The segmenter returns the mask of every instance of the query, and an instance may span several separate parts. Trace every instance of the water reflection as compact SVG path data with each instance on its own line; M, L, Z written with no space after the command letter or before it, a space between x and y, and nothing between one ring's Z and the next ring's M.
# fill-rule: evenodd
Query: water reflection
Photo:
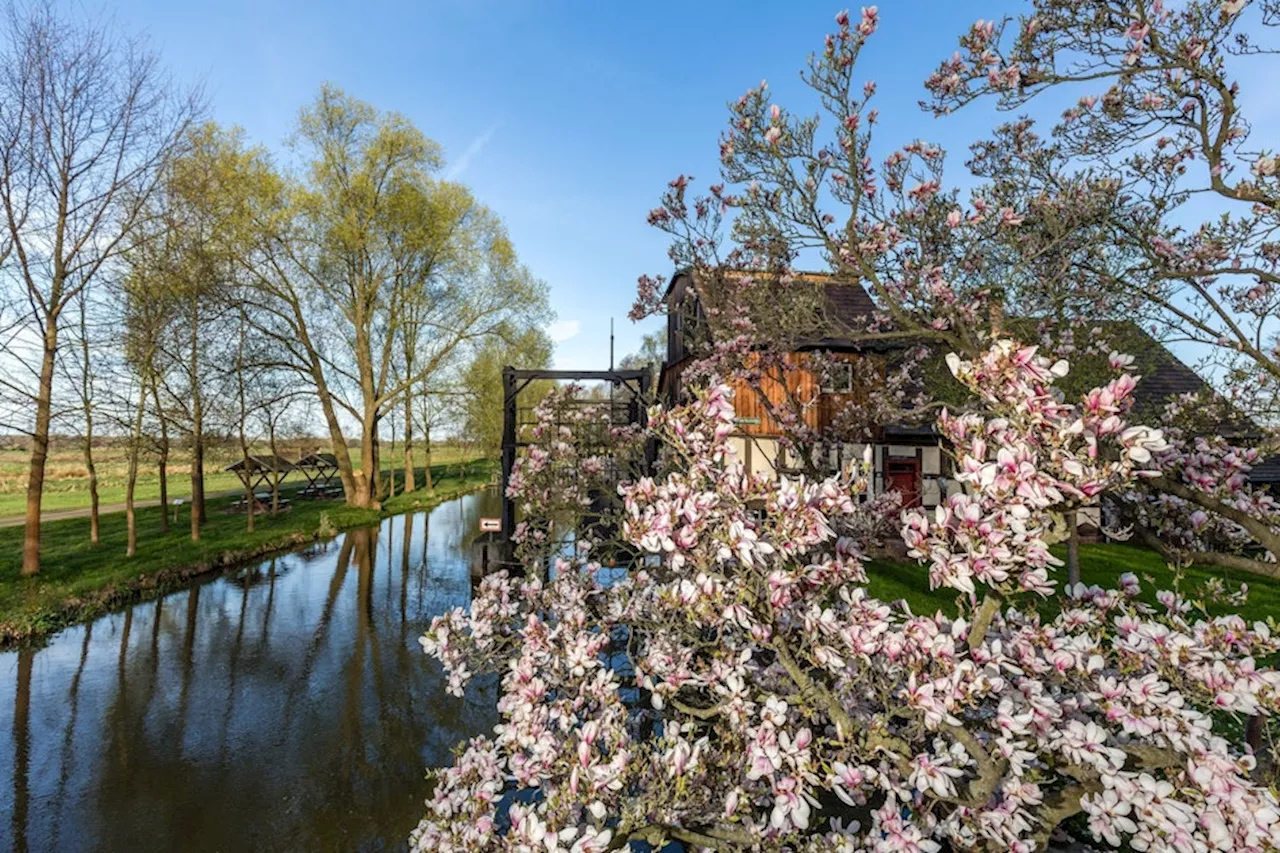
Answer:
M430 513L389 519L378 528L358 531L63 632L45 648L0 654L0 777L12 780L0 797L0 849L22 851L133 850L264 850L401 850L426 796L423 768L447 763L452 745L494 725L496 695L492 680L459 701L445 695L439 671L421 652L416 639L432 616L470 599L468 543L482 514L497 514L496 495L483 493L451 502Z

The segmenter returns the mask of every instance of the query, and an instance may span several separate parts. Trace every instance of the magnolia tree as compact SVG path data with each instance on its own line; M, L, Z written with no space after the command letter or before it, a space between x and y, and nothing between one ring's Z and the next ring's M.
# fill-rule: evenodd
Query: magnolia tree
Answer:
M664 473L624 485L625 517L618 534L641 556L623 577L606 577L585 544L557 561L552 581L498 574L485 578L471 606L437 618L421 643L452 674L451 689L460 695L472 672L499 672L501 725L462 748L453 766L441 771L411 844L423 851L599 851L680 842L689 850L864 851L1045 850L1061 831L1141 851L1264 851L1280 847L1280 808L1248 749L1233 742L1234 720L1276 710L1280 676L1257 661L1280 650L1268 625L1199 613L1174 590L1146 598L1131 574L1109 590L1077 586L1056 597L1046 536L1056 506L1157 475L1153 458L1168 446L1161 432L1126 421L1132 378L1124 374L1070 406L1052 388L1067 367L1003 340L976 359L950 358L955 376L988 405L990 416L943 414L938 425L956 445L963 491L932 513L914 509L901 514L902 534L936 586L956 592L954 612L926 615L874 597L868 589L861 540L878 508L865 500L866 471L856 466L826 480L751 477L730 448L734 412L725 387L715 387L684 408L652 414L652 430L663 442Z
M1074 266L1071 278L1053 284L1093 303L1104 299L1147 318L1157 330L1202 344L1232 392L1233 402L1272 423L1277 422L1280 380L1280 243L1274 237L1280 213L1280 159L1266 140L1252 139L1246 98L1249 84L1265 84L1276 72L1273 27L1280 22L1280 3L1270 0L1032 0L1018 19L976 22L960 42L960 49L928 78L929 107L943 115L983 97L1004 108L1024 110L1041 98L1067 99L1048 142L1030 145L1021 151L984 149L997 169L1016 168L1024 204L1054 193L1064 174L1078 187L1082 203L1108 207L1097 234L1113 262Z
M1274 27L1280 20L1280 5L1273 0L1169 0L1034 0L1017 20L978 21L961 40L960 49L927 80L933 111L945 114L978 99L993 99L1003 108L1025 110L1043 98L1069 99L1047 141L1032 139L1019 145L1007 138L980 150L980 168L987 176L1006 175L1009 204L1034 210L1040 199L1055 197L1066 179L1076 191L1082 207L1097 209L1094 251L1086 251L1067 267L1072 274L1032 287L1044 298L1096 313L1101 303L1140 318L1164 338L1198 343L1204 365L1236 413L1249 415L1263 451L1275 452L1280 400L1280 163L1274 148L1251 134L1247 92L1276 74ZM1280 522L1272 499L1249 490L1245 478L1256 449L1187 434L1163 460L1165 475L1134 504L1134 518L1159 541L1177 545L1200 560L1267 573L1280 545Z
M1169 447L1157 456L1164 478L1164 488L1152 490L1131 489L1110 496L1126 510L1140 539L1173 561L1192 559L1197 562L1280 577L1280 565L1275 564L1273 541L1280 538L1273 535L1267 543L1269 550L1259 558L1257 539L1246 526L1267 525L1271 532L1280 532L1280 503L1268 490L1251 485L1249 475L1261 455L1257 448L1238 447L1222 436L1182 425L1204 409L1214 409L1201 395L1192 394L1176 399L1165 408L1165 421ZM1215 512L1207 512L1203 505L1208 499L1216 502Z

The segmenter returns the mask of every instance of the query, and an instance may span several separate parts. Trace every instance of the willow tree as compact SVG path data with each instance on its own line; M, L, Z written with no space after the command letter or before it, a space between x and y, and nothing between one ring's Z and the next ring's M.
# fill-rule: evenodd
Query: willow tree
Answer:
M142 238L131 252L127 266L129 297L132 301L156 303L150 309L164 315L165 322L149 329L155 336L149 391L162 428L162 446L167 446L170 426L187 435L191 455L191 539L200 539L200 525L206 520L204 466L209 399L217 396L228 380L226 365L232 364L234 330L241 293L236 259L240 256L248 222L245 212L254 177L253 166L264 156L260 150L245 147L240 131L205 122L184 134L182 153L166 164L159 187L148 202Z
M400 256L405 286L398 289L402 345L394 352L392 364L398 384L408 377L420 378L403 386L404 474L406 492L416 490L416 424L421 427L422 446L426 455L427 483L430 489L430 420L414 418L416 398L428 395L439 380L440 368L451 363L451 350L439 355L425 337L440 324L439 311L450 303L449 283L464 281L480 256L475 238L484 236L483 226L489 214L462 185L438 181L428 192L408 193L402 201L408 206L402 211L407 228L393 248Z
M293 146L306 167L295 179L264 176L255 213L259 243L244 264L258 290L258 323L284 347L298 372L312 384L325 419L348 502L358 506L377 506L376 437L380 418L439 370L467 342L488 336L505 325L538 322L545 310L545 288L520 263L500 221L459 186L432 177L442 162L440 149L401 115L383 112L328 85L301 114ZM359 469L353 462L345 422L356 424L359 437ZM413 352L412 364L406 365L405 352Z

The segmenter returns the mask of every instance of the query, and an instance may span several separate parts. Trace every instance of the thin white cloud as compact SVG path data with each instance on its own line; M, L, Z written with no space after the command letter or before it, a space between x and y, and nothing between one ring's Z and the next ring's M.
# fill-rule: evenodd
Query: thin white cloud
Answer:
M544 328L546 332L553 342L558 344L577 336L580 332L580 322L576 320L565 320L551 323Z
M498 128L498 124L494 124L473 140L449 169L446 175L447 180L456 180L469 166L474 158L478 156L490 141Z

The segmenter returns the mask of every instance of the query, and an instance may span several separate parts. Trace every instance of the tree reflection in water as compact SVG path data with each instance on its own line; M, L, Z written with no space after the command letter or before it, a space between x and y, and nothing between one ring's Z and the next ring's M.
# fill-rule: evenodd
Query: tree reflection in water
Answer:
M482 684L462 701L446 696L439 672L420 652L416 639L434 614L470 600L469 544L482 514L497 514L496 494L477 494L443 505L431 513L387 519L379 528L360 530L66 631L44 648L0 654L0 682L13 700L0 705L0 761L10 764L12 783L2 796L11 819L0 824L0 850L378 850L402 848L426 797L425 767L447 763L452 745L496 723L494 682Z

